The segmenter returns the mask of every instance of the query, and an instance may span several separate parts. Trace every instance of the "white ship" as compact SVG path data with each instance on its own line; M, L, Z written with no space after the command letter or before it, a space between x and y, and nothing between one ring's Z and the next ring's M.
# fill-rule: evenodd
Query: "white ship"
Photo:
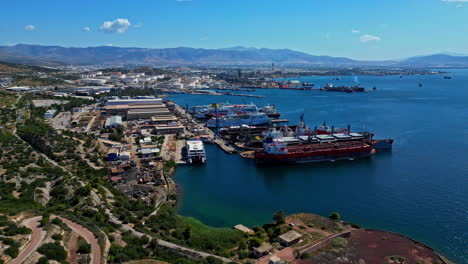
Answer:
M257 113L243 114L241 115L231 114L221 117L213 117L206 122L207 127L211 128L222 127L227 127L247 125L249 126L262 125L269 125L271 122L271 120L266 113L258 112Z
M218 104L201 107L194 108L195 113L195 117L201 119L209 118L217 116L225 116L231 113L240 114L245 114L255 112L259 111L258 110L257 106L253 104L245 105L234 105L227 103L223 104Z
M187 159L186 160L188 164L200 164L198 163L205 164L206 162L206 155L204 145L202 141L200 140L188 140L186 143L186 155Z

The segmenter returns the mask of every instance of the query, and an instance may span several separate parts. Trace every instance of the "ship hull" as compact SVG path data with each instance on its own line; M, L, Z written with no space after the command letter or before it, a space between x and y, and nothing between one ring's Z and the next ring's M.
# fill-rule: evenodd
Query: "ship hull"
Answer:
M293 157L281 159L259 158L255 158L255 162L259 165L285 164L294 164L309 163L328 162L332 162L342 160L353 160L366 158L373 155L373 151L356 153L350 154L329 155L321 156L299 157Z
M329 161L348 160L352 160L364 158L368 157L375 153L373 149L373 144L366 144L354 147L338 149L327 149L312 151L308 151L296 152L284 154L271 154L260 151L255 153L255 160L257 164L292 164L303 163L324 162Z

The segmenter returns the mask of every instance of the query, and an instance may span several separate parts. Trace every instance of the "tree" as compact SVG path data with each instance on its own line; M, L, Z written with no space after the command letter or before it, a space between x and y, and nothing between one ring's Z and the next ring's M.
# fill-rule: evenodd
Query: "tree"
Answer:
M48 262L48 258L44 256L42 257L38 260L37 264L47 264Z
M49 222L50 217L50 213L46 212L44 212L42 216L41 222L41 226L46 226Z
M221 264L224 262L220 259L212 256L208 256L207 258L206 256L206 262L209 264Z
M84 239L81 238L78 243L78 248L77 253L82 254L87 254L91 253L91 245L87 243Z
M282 224L284 224L286 220L286 214L281 210L277 211L273 216L273 219L277 225Z
M50 243L44 244L37 250L40 254L44 255L49 259L53 259L59 261L65 261L67 257L67 253L63 247L57 242L53 242L55 243Z
M334 212L330 214L329 219L337 221L341 219L341 215L339 213L335 212Z
M187 226L184 231L183 234L185 240L189 240L191 236L191 227L189 226Z

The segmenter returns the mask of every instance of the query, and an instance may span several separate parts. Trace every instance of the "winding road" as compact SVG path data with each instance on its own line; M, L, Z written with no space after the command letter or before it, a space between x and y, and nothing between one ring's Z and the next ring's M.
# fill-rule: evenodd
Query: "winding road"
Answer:
M35 252L45 238L45 231L41 228L40 223L42 216L38 216L36 217L30 218L23 221L23 224L32 230L31 238L27 244L20 250L19 255L15 259L10 262L10 264L20 264L24 262L33 252ZM85 239L91 246L91 264L100 264L102 256L101 255L101 250L98 241L92 232L80 225L74 222L63 217L53 215L50 219L58 218L77 234Z
M40 215L36 217L30 218L23 221L23 225L31 229L32 231L31 238L27 243L21 250L16 258L9 262L11 264L20 264L24 262L33 252L35 252L41 243L45 236L45 233L40 226L40 222L42 218Z
M98 241L92 232L82 226L63 217L57 216L53 216L50 218L55 219L53 218L58 218L63 222L70 228L79 235L85 239L87 243L91 244L91 259L90 263L93 264L100 264L101 262L101 250Z

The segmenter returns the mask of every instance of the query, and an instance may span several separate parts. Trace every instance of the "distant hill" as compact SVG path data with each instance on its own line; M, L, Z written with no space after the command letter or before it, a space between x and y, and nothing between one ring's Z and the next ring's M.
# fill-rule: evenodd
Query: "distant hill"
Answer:
M300 52L287 49L261 49L238 47L223 49L198 49L185 47L161 49L131 48L109 47L105 46L99 47L75 48L69 48L57 46L48 46L19 44L14 46L0 46L0 60L19 63L53 65L58 63L63 64L80 64L85 65L108 64L162 65L248 65L278 63L289 64L304 64L334 66L335 65L347 65L358 64L359 62L346 58L333 57L327 56L315 56Z
M38 72L54 72L58 71L58 70L47 68L22 64L13 63L5 62L0 61L0 74L7 74L5 75L21 73Z
M422 56L410 58L403 61L400 64L404 66L412 66L423 65L426 67L468 67L468 56L457 56L445 54L433 54L435 55Z
M106 46L80 48L72 47L50 46L18 44L14 46L0 46L0 61L37 65L55 66L60 65L110 65L114 66L125 65L143 65L147 66L168 65L180 66L185 65L255 65L276 63L277 64L289 64L331 67L382 66L427 67L468 67L468 57L455 56L444 54L416 57L398 61L358 61L343 57L319 56L287 49L261 49L246 47L236 47L220 49L200 49L185 47L158 49L110 47Z

